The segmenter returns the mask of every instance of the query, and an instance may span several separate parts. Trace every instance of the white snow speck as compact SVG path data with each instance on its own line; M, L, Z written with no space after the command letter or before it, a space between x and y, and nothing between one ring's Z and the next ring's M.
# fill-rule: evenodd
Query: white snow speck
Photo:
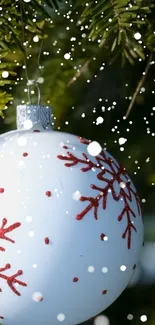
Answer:
M30 231L29 234L30 237L34 237L34 231Z
M99 116L96 120L96 125L102 124L104 121L103 117Z
M32 217L30 216L26 216L25 220L27 223L31 223L32 221Z
M94 325L109 325L110 324L109 319L105 316L104 315L100 315L100 316L95 317L94 321Z
M120 145L122 145L128 140L122 137L121 138L120 137L118 141Z
M57 320L61 322L65 320L65 315L61 313L57 315Z
M142 322L146 322L147 320L147 316L146 315L142 315L140 318L140 319Z
M70 59L70 54L68 53L67 52L64 56L65 59L68 60Z
M27 130L32 128L33 124L31 120L26 120L24 123L24 128L27 129Z
M88 153L92 156L96 156L100 154L102 150L102 148L98 142L94 141L92 141L87 147L87 149Z
M128 320L133 320L133 318L134 318L132 314L129 314L127 317Z
M134 37L136 40L140 40L141 38L141 34L138 32L137 31L134 35Z
M125 271L127 267L124 265L123 264L120 268L120 270L124 272Z
M32 299L37 302L39 302L43 300L43 297L41 293L39 292L34 292L32 296Z
M8 78L9 74L9 72L7 71L3 71L2 74L3 79L4 78Z
M77 191L73 193L72 198L75 200L79 200L81 196L80 192L78 191Z
M92 273L96 270L95 269L93 266L89 266L88 268L88 272L91 273Z
M125 188L126 186L127 185L123 182L120 182L120 186L121 188Z
M103 267L102 270L103 273L107 273L108 272L108 268L107 267Z
M25 146L27 144L27 140L26 137L22 136L20 136L17 141L18 145L21 146Z
M33 41L35 42L39 42L39 37L37 35L33 37Z

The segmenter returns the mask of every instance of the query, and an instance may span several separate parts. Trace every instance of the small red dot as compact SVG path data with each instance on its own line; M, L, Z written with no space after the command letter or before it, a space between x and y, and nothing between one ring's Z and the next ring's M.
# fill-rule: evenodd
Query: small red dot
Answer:
M4 193L4 188L0 188L0 193Z
M104 241L105 236L106 235L102 233L100 236L102 242L103 241Z
M6 265L6 269L9 269L11 266L8 262Z
M51 191L46 191L46 196L51 197L52 195Z
M17 274L18 272L18 275L22 275L23 273L23 271L22 270L18 270Z
M26 153L23 153L23 156L26 157L28 156L28 153L24 152Z
M134 264L133 269L134 271L136 268L136 264Z
M76 277L74 277L73 280L73 282L78 282L79 279Z
M68 146L63 146L64 149L68 149Z
M103 290L102 293L103 294L107 294L107 290Z
M50 242L48 237L47 236L44 240L45 244L47 244L48 246L49 242Z
M32 131L34 132L40 132L40 130L36 130L38 129L34 130Z

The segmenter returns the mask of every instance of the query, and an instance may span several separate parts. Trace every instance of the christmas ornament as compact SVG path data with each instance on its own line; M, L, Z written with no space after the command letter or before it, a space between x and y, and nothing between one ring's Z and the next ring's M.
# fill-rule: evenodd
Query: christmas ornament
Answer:
M138 195L131 181L126 172L107 151L101 150L99 144L96 151L92 152L93 145L91 141L71 134L56 132L51 129L51 116L50 107L25 105L17 107L17 124L18 130L1 135L0 140L0 291L0 309L1 323L5 325L23 325L34 324L56 325L60 323L72 325L85 321L101 312L111 304L119 296L129 283L135 271L143 242L143 223Z

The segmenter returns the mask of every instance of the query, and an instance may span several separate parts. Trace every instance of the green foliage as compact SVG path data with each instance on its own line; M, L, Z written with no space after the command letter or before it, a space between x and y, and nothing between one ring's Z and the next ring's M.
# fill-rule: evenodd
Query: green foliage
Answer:
M79 92L79 99L81 95L81 86L85 84L86 77L87 78L91 79L93 74L87 65L91 56L95 56L98 50L92 43L88 42L87 38L82 40L82 47L78 44L81 40L81 32L74 23L68 22L66 18L57 16L54 20L54 25L51 29L49 25L44 31L49 35L49 39L44 39L41 53L40 62L41 70L38 69L38 59L41 42L34 44L30 49L28 55L31 54L31 58L27 60L28 66L28 75L31 80L37 80L41 76L45 81L39 85L41 92L41 99L42 103L46 104L50 102L51 106L54 108L54 112L57 118L55 125L59 126L69 107L74 106ZM27 93L23 91L26 87L25 72L22 68L19 68L18 76L20 80L14 88L13 92L16 99L15 105L19 104L18 99L27 102L28 98ZM12 124L11 127L15 127L15 116L12 105L6 113L5 123ZM15 59L22 64L23 60L23 54L17 48L15 54L9 54L8 58L11 62ZM71 55L74 60L68 60L64 59L64 54L69 52L73 44L74 46L74 50ZM36 92L31 96L33 103L37 102L37 92L35 86L30 88ZM74 43L70 41L73 35L76 40ZM70 27L69 31L65 31L65 25ZM81 52L83 47L85 48L85 52ZM58 49L61 49L60 53L56 53ZM49 56L45 54L49 52Z
M16 72L14 71L15 65L14 63L5 62L4 60L7 56L8 54L7 50L1 50L0 55L0 85L1 89L0 92L0 116L4 118L3 109L4 111L7 107L7 103L11 101L13 99L12 95L4 90L3 92L4 85L5 86L13 84L13 80L10 78L16 76ZM9 78L6 78L6 79L2 77L2 72L6 71L5 70L8 72ZM3 58L3 64L2 62L1 58L2 60Z
M74 18L71 28L74 35L77 35L78 40L86 50L87 55L79 53L78 47L75 47L77 56L80 56L81 71L90 75L87 62L91 62L94 53L101 54L102 58L108 58L108 61L112 63L120 56L122 57L122 62L129 61L132 65L140 58L145 59L147 55L155 50L155 39L154 37L155 23L154 17L155 13L155 6L154 2L143 0L130 1L126 0L76 0L75 2L60 0L31 0L28 4L22 0L16 1L4 0L0 0L0 40L0 85L2 93L5 93L5 100L0 102L0 112L5 109L10 101L10 85L17 85L16 77L21 65L25 65L27 60L29 66L31 65L29 55L37 55L40 50L38 44L33 42L34 36L38 36L39 40L46 40L49 36L54 38L54 33L59 38L58 30L68 42L66 28L66 24L63 18L71 9ZM58 92L65 88L71 76L71 81L70 85L72 85L72 79L76 74L74 70L77 61L74 56L74 64L68 65L68 78L62 78L56 74L55 85L59 83L60 89ZM82 38L81 28L86 25L89 27L85 29L86 39ZM6 79L2 77L2 71L8 71L10 77ZM138 31L141 35L140 41L136 40L134 36ZM60 43L60 48L63 48L63 44L64 38ZM58 20L57 13L58 9L61 15ZM63 55L59 55L59 61L63 60ZM51 60L56 60L55 53ZM81 76L81 72L76 75Z
M24 59L26 56L26 51L32 41L32 38L36 35L41 39L46 38L46 34L43 33L43 29L45 25L45 16L49 16L37 0L33 1L27 8L25 3L22 0L18 2L18 6L16 1L0 0L0 6L1 10L3 10L0 16L0 85L1 89L0 98L0 115L3 116L2 110L8 107L6 105L13 97L9 94L7 86L11 84L15 84L15 78L17 74L17 69L19 65L19 62L17 63L16 57L12 56L13 48L19 50L22 54L20 57L21 64L24 63ZM40 16L39 20L36 22L33 21L33 14L36 10L40 10L40 14L44 14L44 16ZM7 71L10 77L6 79L2 77L2 71ZM26 43L24 45L25 39Z
M3 110L4 110L8 107L5 105L13 99L12 95L11 95L6 92L0 91L0 115L3 119L4 117Z
M152 31L154 27L154 20L149 18L153 13L155 8L155 4L149 5L145 5L143 0L132 1L124 0L100 0L96 1L92 0L80 0L78 5L84 7L84 8L81 14L81 24L89 23L89 37L93 40L99 40L99 47L104 47L106 51L111 52L112 61L121 55L124 62L126 58L132 65L138 57L145 59L146 49L144 52L144 45L148 48L152 48L152 50L155 50L155 43ZM140 42L136 40L134 36L138 31L142 36Z

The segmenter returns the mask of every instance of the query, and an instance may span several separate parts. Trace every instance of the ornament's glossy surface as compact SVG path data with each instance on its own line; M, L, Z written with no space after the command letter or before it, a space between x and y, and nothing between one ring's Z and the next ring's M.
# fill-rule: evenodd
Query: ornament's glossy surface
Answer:
M91 156L88 152L89 141L74 135L46 130L34 124L31 130L17 130L1 136L0 143L0 286L1 292L0 309L1 323L5 325L26 325L30 324L41 325L56 325L62 323L66 325L73 325L85 321L101 312L106 308L119 296L129 283L138 263L143 242L143 223L138 195L131 181L125 171L108 152L103 151L96 157Z

